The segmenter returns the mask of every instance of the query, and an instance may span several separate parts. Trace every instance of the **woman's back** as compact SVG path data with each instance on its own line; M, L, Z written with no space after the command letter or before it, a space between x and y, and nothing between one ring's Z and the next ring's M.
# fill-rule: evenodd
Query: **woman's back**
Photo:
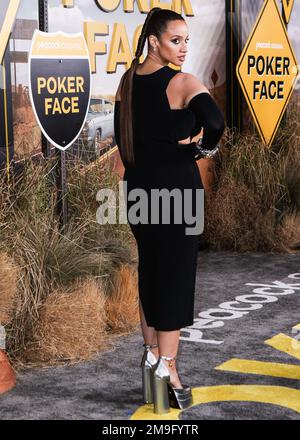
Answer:
M148 74L139 74L135 73L133 79L133 93L132 97L133 107L133 138L135 159L137 165L151 164L156 163L156 165L177 162L185 158L190 161L194 161L193 156L191 151L181 149L178 145L178 141L188 137L195 124L195 117L193 113L189 108L181 109L171 109L166 90L170 81L175 75L181 73L167 66L165 66L152 73Z

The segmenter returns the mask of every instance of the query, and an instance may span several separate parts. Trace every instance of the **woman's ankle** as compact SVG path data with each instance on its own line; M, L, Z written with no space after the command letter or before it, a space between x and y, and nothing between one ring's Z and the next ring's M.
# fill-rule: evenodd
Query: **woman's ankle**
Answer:
M173 360L170 367L170 361L163 359L163 361L167 368L169 372L170 376L170 381L174 388L183 388L180 380L178 374L175 363Z

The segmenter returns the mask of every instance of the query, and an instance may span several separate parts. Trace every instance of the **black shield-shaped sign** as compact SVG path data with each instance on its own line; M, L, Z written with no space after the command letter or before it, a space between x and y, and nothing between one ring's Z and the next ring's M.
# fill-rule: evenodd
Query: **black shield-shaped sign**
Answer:
M91 72L89 54L83 33L69 34L60 31L55 33L46 33L35 29L29 55L29 89L32 106L39 125L43 133L50 143L61 150L66 150L78 137L83 127L88 112L91 90Z

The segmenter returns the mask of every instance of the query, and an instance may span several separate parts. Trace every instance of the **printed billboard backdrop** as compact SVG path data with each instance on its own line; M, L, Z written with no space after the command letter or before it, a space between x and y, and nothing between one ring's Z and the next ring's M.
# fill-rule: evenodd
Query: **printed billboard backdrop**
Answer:
M288 25L288 34L289 38L297 59L300 64L300 0L295 0ZM293 106L293 103L297 104L297 111L299 111L300 105L300 76L298 73L297 83L296 81L295 87L291 99L291 103Z
M92 71L91 106L83 132L82 138L91 145L95 145L97 138L97 130L101 132L101 140L100 147L113 140L113 107L116 91L121 77L130 64L134 56L137 29L144 23L147 13L139 12L138 3L134 3L134 12L125 12L122 1L114 11L106 12L100 9L94 0L75 0L73 8L63 8L61 0L48 0L49 32L55 32L59 30L69 33L84 31L90 48ZM186 16L184 9L181 13L188 24L190 38L186 60L182 67L182 71L193 73L204 82L215 98L225 114L226 78L225 4L224 0L190 0L191 10L191 16ZM123 57L118 56L118 37L121 33L125 47ZM147 44L145 44L144 58L147 54Z
M20 1L21 0L1 0L0 17L0 63L3 64L3 59L9 39L11 30L15 20Z
M28 55L34 30L38 28L38 1L26 0L21 0L14 25L9 42L11 65L11 78L13 122L14 149L15 153L14 158L16 161L27 155L32 155L41 152L41 132L33 112L29 96L28 59Z

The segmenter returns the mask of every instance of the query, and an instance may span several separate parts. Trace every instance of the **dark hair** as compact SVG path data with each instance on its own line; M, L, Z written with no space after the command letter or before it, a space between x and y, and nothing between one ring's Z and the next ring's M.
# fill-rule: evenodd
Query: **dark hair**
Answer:
M124 74L122 78L122 82L120 86L120 136L122 140L122 145L117 145L122 153L122 157L126 165L130 165L134 164L133 142L132 117L132 88L133 76L139 63L139 58L142 56L145 43L149 35L155 35L159 41L161 35L166 31L169 21L178 20L184 20L184 18L179 14L171 10L154 7L148 13L142 28L135 53L135 57L132 61L131 66Z

